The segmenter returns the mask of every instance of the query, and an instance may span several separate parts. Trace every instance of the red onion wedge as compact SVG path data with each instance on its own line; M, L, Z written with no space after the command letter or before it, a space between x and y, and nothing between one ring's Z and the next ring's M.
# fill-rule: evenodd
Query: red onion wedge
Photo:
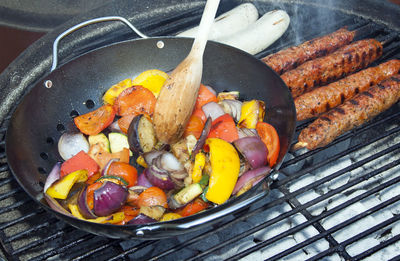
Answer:
M128 222L127 224L132 225L132 224L137 225L151 223L157 222L158 221L141 213L140 214Z
M155 163L153 161L157 158L162 154L163 154L163 151L157 150L153 150L149 152L147 152L143 154L142 155L145 161L149 166L154 164Z
M44 197L50 208L62 214L72 217L74 217L74 216L59 204L57 200L51 197L45 193L44 192Z
M58 144L58 151L60 155L64 160L68 160L82 150L87 153L89 150L89 143L86 138L81 132L77 133L65 132L60 138Z
M146 188L151 187L153 186L147 178L144 172L143 173L139 175L137 182L137 186L141 186L146 187Z
M206 117L211 117L212 121L225 114L225 112L220 105L214 102L210 102L202 106L202 109Z
M225 112L226 113L230 114L235 121L236 122L240 121L241 113L242 102L237 100L229 99L225 99L227 100L222 100L219 104L223 109Z
M103 169L101 173L101 176L106 176L108 175L108 171L112 163L115 162L119 161L118 159L114 158L110 159L109 161Z
M167 190L173 189L175 188L175 184L171 179L168 172L164 170L158 168L154 165L153 165L146 169L145 169L144 173L146 176L149 182L155 186L159 187L160 189Z
M86 187L80 191L78 197L77 203L79 211L82 215L84 217L88 219L93 219L98 217L91 211L87 204L87 187Z
M245 128L241 128L237 127L238 133L239 138L242 138L252 136L259 136L256 130L256 129Z
M267 148L260 138L256 136L251 136L253 137L246 137L238 139L234 141L234 145L245 158L253 169L261 167L267 164L267 156L268 152Z
M113 213L124 205L129 194L128 190L124 187L112 182L107 181L98 189L94 191L94 214L98 216L107 216Z
M243 193L258 183L265 177L270 173L271 169L270 167L266 166L255 169L251 170L250 170L244 173L238 180L236 184L232 193L233 195L238 193L240 191ZM242 189L246 189L245 191L241 191Z
M60 174L61 164L62 164L61 162L57 162L54 166L53 168L47 177L45 183L44 187L43 192L46 193L47 189L56 181L60 179Z
M193 160L194 158L199 151L203 148L206 140L209 134L211 129L212 121L211 117L208 117L204 126L201 134L199 138L192 151L192 152L191 156Z

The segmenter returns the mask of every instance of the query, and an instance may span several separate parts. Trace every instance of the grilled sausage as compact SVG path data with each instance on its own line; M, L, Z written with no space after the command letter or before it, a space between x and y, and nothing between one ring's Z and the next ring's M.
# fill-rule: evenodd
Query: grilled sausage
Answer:
M321 86L334 81L349 74L366 67L372 62L381 56L383 47L379 42L373 39L368 39L355 42L341 48L329 55L306 62L295 69L289 71L281 75L281 77L288 87L295 98L316 86Z
M351 99L345 102L341 105L333 109L322 115L304 129L301 132L298 139L299 142L294 146L295 148L304 147L310 150L327 145L339 136L352 129L363 124L376 116L380 113L388 109L400 99L400 73L385 80L378 84L371 87L366 91L360 93Z
M355 95L366 90L370 87L400 72L400 60L391 60L378 66L366 69L354 74L348 76L342 79L325 86L317 88L294 99L298 121L314 117L329 110L341 104Z
M347 45L354 39L355 33L344 28L341 28L333 33L307 41L297 46L293 46L262 58L262 61L268 65L279 74L281 74L287 71L295 68L299 65L307 61L323 56L332 52L343 46Z

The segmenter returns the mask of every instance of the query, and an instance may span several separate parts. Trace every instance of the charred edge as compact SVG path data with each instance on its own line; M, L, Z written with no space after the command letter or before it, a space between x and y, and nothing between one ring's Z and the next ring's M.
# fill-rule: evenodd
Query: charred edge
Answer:
M333 109L339 113L344 115L345 113L345 112L342 108L336 107L337 108Z
M367 59L367 53L364 51L363 51L361 56L361 60L362 66L366 66L364 65L367 64L366 57Z
M369 85L371 88L374 84L374 82L372 81L370 81Z
M372 94L368 91L366 91L360 94L371 98L375 97L372 95L374 94Z
M358 105L360 104L355 100L350 100L349 102L352 104L357 106Z
M345 99L345 96L342 92L340 95L341 103L344 103Z
M400 83L400 78L398 77L391 77L391 80L396 81L394 82Z
M357 52L355 55L355 60L357 64L360 62L360 56Z
M330 110L331 106L330 108L330 105L328 101L325 105L326 111Z
M357 86L355 89L355 94L358 94L359 92L359 88Z
M386 88L387 87L382 84L377 84L378 87L383 90L386 89Z
M319 118L324 121L331 122L331 120L327 117L323 116Z

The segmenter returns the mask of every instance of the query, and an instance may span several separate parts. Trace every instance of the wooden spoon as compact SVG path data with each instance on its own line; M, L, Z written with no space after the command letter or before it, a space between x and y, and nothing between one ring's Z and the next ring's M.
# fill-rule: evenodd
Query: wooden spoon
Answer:
M156 135L159 141L170 144L179 140L183 133L193 111L201 81L203 66L203 55L204 51L220 0L208 0L205 7L200 23L198 33L195 39L190 52L186 58L174 69L164 84L157 99L153 118L153 122Z

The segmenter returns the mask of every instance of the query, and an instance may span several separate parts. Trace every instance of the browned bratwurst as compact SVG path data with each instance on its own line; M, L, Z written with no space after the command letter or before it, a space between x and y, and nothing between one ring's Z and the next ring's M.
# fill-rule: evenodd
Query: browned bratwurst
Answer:
M345 28L341 28L333 33L307 41L297 46L294 46L269 55L261 59L264 62L268 65L275 71L279 74L281 74L287 71L295 68L305 62L309 60L314 59L318 57L324 56L338 49L339 48L348 44L353 40L355 35L355 31L349 31Z
M317 116L341 104L355 95L366 90L370 87L400 72L400 60L391 60L376 67L368 68L325 86L318 88L299 96L294 100L297 114L297 120L303 120Z
M383 48L380 42L379 42L374 39L365 39L349 44L326 56L315 59L304 63L295 69L289 71L281 75L281 77L288 87L294 98L312 89L316 86L321 86L334 81L356 71L364 68L381 56Z
M305 147L310 150L325 146L344 133L370 120L382 112L388 109L400 99L400 73L385 80L378 84L371 87L366 91L360 93L351 99L345 102L341 105L333 109L322 115L300 132L298 140L299 141L294 148Z

